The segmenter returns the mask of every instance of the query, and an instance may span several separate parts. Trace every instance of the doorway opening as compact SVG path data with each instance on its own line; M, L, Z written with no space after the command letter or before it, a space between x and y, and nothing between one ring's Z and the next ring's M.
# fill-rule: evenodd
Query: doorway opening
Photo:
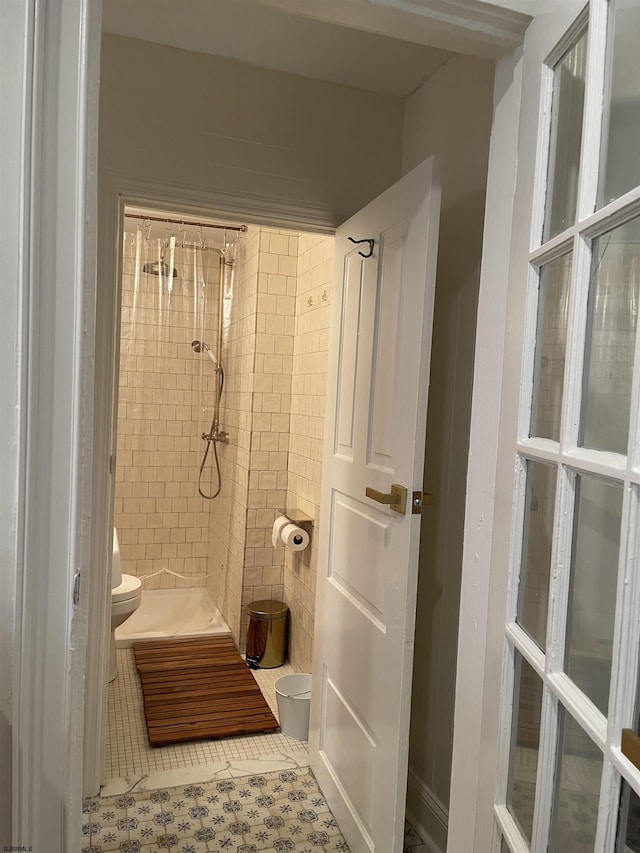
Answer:
M295 507L311 519L318 520L329 318L333 272L333 236L203 217L191 216L179 207L160 210L142 203L125 205L121 235L122 257L117 303L117 445L113 501L113 527L119 546L123 573L142 581L142 605L115 632L118 675L109 687L103 796L120 792L128 777L152 787L192 777L196 768L224 763L246 768L269 755L274 770L308 765L307 744L281 734L263 734L153 748L148 745L140 690L131 647L134 641L160 637L188 637L230 633L241 653L245 650L248 624L247 609L253 600L273 599L285 602L290 612L288 659L282 668L255 671L257 681L276 716L275 680L290 673L311 671L317 543L313 534L308 548L298 553L272 544L272 527L283 507ZM225 435L221 442L207 440L215 430Z
M419 818L420 826L431 839L437 839L433 849L445 849L453 707L453 685L455 678L455 641L458 597L448 584L452 576L451 567L457 565L460 557L450 546L455 539L461 543L464 496L464 468L470 414L464 407L470 398L473 343L486 171L486 148L479 146L472 156L448 123L455 125L460 114L476 117L488 135L490 123L490 81L493 73L491 65L457 56L403 104L396 102L398 120L404 115L404 148L395 152L394 156L402 154L402 171L406 172L432 152L445 152L444 162L447 175L439 253L443 261L438 270L438 289L434 346L438 347L431 379L432 389L439 397L436 407L430 400L430 419L434 415L434 426L445 439L433 446L432 457L438 464L429 468L429 479L425 479L425 490L437 493L436 507L429 514L437 517L426 542L435 554L426 570L437 560L439 573L418 620L426 650L418 655L414 693L416 699L431 697L428 707L414 702L414 723L412 735L412 752L417 758L410 766L411 812ZM239 564L230 558L223 569L233 579L228 599L241 606L229 609L242 615L227 619L232 632L243 642L243 613L248 602L243 597L243 578L251 571L256 586L279 585L271 580L265 582L265 566ZM164 201L172 193L159 191L150 173L140 174L140 164L131 164L129 180L113 179L111 187L128 189L127 198L144 199L163 198L162 208L169 210ZM301 483L319 481L316 473L321 457L313 458L310 449L322 436L321 426L316 434L304 436L299 445L300 469L296 475ZM203 211L203 199L211 197L210 209L244 211L249 201L239 197L229 204L223 199L217 206L209 188L199 199L195 197L184 209ZM484 101L474 98L472 104L466 104L469 81L478 79L478 71L482 72ZM122 164L116 170L116 148L119 158L129 156L125 150L107 143L104 147L106 159L112 158L112 172L122 174ZM436 110L441 119L425 130L423 118L446 94L446 110ZM306 315L314 319L323 304L323 288L319 288L310 306L302 300ZM312 214L293 203L285 212L289 226L295 219L293 214L300 210L300 221L309 223ZM312 606L297 621L292 614L292 633L299 626L309 628L313 622ZM242 447L243 454L281 453L280 447ZM300 646L303 654L311 655L312 631L302 633ZM446 586L447 614L440 612L437 619L428 619L428 611L442 611L443 581ZM250 394L264 398L282 391L252 389ZM256 540L251 546L254 560L259 559L258 552L267 546ZM111 73L119 66L109 63L110 38L106 38L105 57ZM461 227L465 230L466 253L459 252L459 235ZM175 180L189 187L189 179L177 168ZM253 357L264 356L263 362L281 352L255 352ZM210 344L203 332L188 339L187 344L200 340ZM192 349L191 355L203 369L207 362ZM434 829L423 816L427 813L437 815ZM368 115L368 109L354 103L355 114ZM246 509L258 515L270 507L257 506ZM242 557L237 539L233 542L234 558ZM302 418L315 417L311 400L310 409L300 414ZM285 297L290 294L265 293L267 299ZM105 135L111 135L115 125L105 122ZM262 411L254 414L273 417L283 413ZM332 178L331 186L346 183L338 176ZM340 161L353 169L355 164L341 155ZM308 362L314 361L314 351L303 354ZM268 335L267 329L256 329L256 337ZM345 218L331 212L331 221L338 222ZM263 570L261 584L257 584L256 569ZM333 102L319 99L314 109ZM321 330L311 327L307 330L311 338ZM135 55L136 64L142 60L138 44ZM396 177L400 172L399 158L393 169ZM258 476L257 492L265 491ZM122 50L118 44L118 63L122 62ZM265 275L280 275L279 270L270 270ZM273 471L261 470L260 476L272 475ZM220 505L213 501L212 512L217 512ZM469 162L468 174L459 167ZM276 491L281 471L276 470ZM311 666L301 666L298 671L309 671ZM187 165L190 158L183 158L181 164ZM382 163L382 151L375 162ZM369 198L376 194L367 188ZM326 228L327 216L320 226ZM108 96L104 108L109 111ZM440 689L431 689L437 681ZM449 626L445 636L442 626ZM241 624L232 625L235 617ZM299 382L306 383L303 373ZM227 447L220 447L221 456ZM393 158L386 163L390 169ZM427 654L428 666L423 666Z

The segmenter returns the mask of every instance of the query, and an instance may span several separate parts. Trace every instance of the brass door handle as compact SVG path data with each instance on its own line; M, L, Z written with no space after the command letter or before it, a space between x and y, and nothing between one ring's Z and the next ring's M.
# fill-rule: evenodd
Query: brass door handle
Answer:
M390 493L384 493L370 487L366 487L365 495L369 498L383 504L388 505L390 509L401 514L405 514L406 510L407 494L407 489L399 484L392 484Z

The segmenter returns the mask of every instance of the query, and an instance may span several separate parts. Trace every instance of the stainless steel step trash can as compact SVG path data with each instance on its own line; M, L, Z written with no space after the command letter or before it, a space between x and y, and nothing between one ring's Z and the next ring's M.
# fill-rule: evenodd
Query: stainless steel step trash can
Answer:
M267 599L252 602L248 607L249 622L247 634L246 657L247 665L253 669L263 668L268 669L278 667L285 663L287 646L288 609L287 605L280 601Z

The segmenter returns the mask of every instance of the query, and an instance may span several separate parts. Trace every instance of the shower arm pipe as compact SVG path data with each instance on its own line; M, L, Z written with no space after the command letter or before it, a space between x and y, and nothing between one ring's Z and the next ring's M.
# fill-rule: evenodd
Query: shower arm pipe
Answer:
M215 369L218 380L222 372L222 353L224 322L224 313L223 309L224 297L224 284L227 262L224 254L220 253L218 305L217 354L217 363ZM203 433L202 438L206 441L227 443L229 439L228 433L220 430L221 381L216 381L214 395L214 408L210 434Z
M247 230L247 225L244 224L237 226L214 224L196 221L187 221L180 219L158 217L141 215L142 214L125 213L125 218L138 219L138 220L159 222L169 224L174 224L184 226L190 226L202 228L211 228L229 231L236 231L245 233Z
M225 273L227 264L225 256L221 253L220 260L219 286L218 301L218 319L217 342L217 353L218 363L217 368L218 374L222 369L222 356L224 321L224 295ZM218 435L220 422L221 382L216 382L215 397L215 425L214 432Z

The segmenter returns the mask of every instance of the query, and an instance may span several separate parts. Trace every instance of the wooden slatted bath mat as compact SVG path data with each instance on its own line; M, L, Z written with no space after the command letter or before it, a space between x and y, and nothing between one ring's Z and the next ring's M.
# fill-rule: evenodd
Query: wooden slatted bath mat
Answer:
M271 731L278 729L278 722L268 706L253 675L238 652L231 638L225 636L189 639L143 641L133 644L134 657L142 685L145 715L149 739L152 746L160 746L188 740L221 738L235 735Z

